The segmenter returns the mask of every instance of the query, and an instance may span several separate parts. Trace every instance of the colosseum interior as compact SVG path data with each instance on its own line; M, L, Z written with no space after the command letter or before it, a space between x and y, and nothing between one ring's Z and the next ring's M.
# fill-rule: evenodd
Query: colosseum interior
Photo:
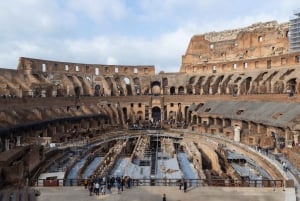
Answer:
M300 100L300 51L289 51L289 23L272 22L254 24L246 28L201 34L192 37L183 56L179 72L161 72L156 74L154 65L139 66L88 64L20 57L16 70L0 69L0 188L45 185L81 185L87 179L97 177L128 176L134 180L149 179L149 185L154 185L159 179L177 182L181 179L195 179L198 185L225 185L270 186L274 180L276 185L294 186L294 181L286 178L283 171L264 158L266 156L281 164L288 163L291 171L299 179L297 173L300 169Z

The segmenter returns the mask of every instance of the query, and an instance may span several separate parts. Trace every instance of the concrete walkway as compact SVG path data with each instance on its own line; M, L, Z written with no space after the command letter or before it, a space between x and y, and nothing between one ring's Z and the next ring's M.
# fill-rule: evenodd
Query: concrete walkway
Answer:
M97 196L94 194L90 197L88 190L81 187L41 187L35 188L41 192L41 196L38 197L37 201L57 201L61 200L66 201L73 201L77 200L84 201L102 200L107 201L161 201L164 193L165 193L168 201L221 201L263 201L296 201L294 188L283 189L263 188L247 188L213 187L200 187L193 189L188 189L188 192L179 191L178 187L169 187L147 186L140 186L138 187L134 187L130 189L123 189L125 190L118 195L117 189L113 188L112 194L103 195Z

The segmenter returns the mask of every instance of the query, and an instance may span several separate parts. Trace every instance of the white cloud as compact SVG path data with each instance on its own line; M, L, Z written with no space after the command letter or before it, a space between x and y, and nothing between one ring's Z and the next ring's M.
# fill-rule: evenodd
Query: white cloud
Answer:
M186 51L190 38L194 35L208 32L245 27L255 23L273 20L286 21L298 4L298 0L289 0L243 1L235 0L229 1L167 0L163 1L159 0L124 1L120 0L68 0L64 1L56 0L12 0L0 2L0 66L6 68L16 68L18 60L20 56L62 61L85 63L137 65L156 65L156 72L163 70L167 72L178 71L181 63L181 57Z
M109 65L117 65L118 63L117 59L116 59L113 57L109 56L107 59L106 64Z
M0 1L0 22L1 28L0 37L6 39L6 38L15 40L18 39L25 39L30 40L38 38L46 39L48 37L52 35L58 36L67 33L70 29L75 23L75 19L73 14L65 11L58 5L56 1L50 0L45 0L41 1L37 0L31 0L27 1L19 0L13 0L9 1Z
M118 20L122 19L122 17L126 16L127 10L125 5L124 5L122 0L72 0L68 0L68 1L67 5L70 10L89 17L92 20L97 23L102 23L106 21L108 18L109 22L111 19Z

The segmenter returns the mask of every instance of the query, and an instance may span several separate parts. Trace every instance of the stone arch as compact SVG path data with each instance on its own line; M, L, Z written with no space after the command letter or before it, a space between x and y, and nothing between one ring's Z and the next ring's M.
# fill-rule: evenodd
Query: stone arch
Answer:
M112 80L110 77L105 77L105 81L107 82L108 90L110 89L110 95L113 96L115 95L115 92Z
M242 123L242 127L241 127L243 134L245 133L249 133L248 129L249 131L249 125L248 121L243 120Z
M128 117L127 112L127 108L125 107L123 107L122 110L124 118L127 124L128 123L129 124L130 123L130 119Z
M142 111L138 111L137 114L137 120L140 121L144 120L143 116L143 112Z
M174 111L169 111L169 120L171 124L175 122L176 116L176 112Z
M197 124L197 115L193 115L192 118L192 124Z
M262 73L258 73L260 74L253 80L250 93L252 94L256 94L260 92L260 90L263 90L263 87L260 86L260 82L263 80L264 76L267 72L260 72Z
M189 94L193 94L193 85L195 81L195 76L192 76L189 80L187 85L186 86L186 93Z
M163 78L163 87L168 86L168 78Z
M221 85L221 90L220 88L221 94L227 94L231 92L231 89L228 83L230 82L233 76L233 74L230 74L223 82Z
M232 126L231 123L231 119L227 118L225 118L224 121L224 127L227 128L231 127Z
M297 85L296 78L291 78L293 79L288 80L286 84L286 92L292 94L296 92L296 87Z
M224 75L222 75L218 77L212 86L212 94L214 95L218 93L219 93L219 83L221 83L224 78Z
M173 86L171 87L170 88L170 95L175 95L176 94L175 89L175 87Z
M217 126L223 127L223 119L220 117L216 117L216 120L215 121Z
M192 85L195 83L196 77L197 76L192 76L189 80L189 84Z
M157 107L153 107L152 110L152 117L153 123L156 123L160 121L161 119L161 109L160 108L156 106Z
M213 76L209 76L206 82L203 87L203 94L205 95L209 95L210 94L210 90L211 84L213 81L215 77L214 74Z
M134 86L136 95L140 95L141 94L141 90L140 79L137 77L133 79Z
M69 88L70 92L69 96L70 95L72 95L76 96L75 89L77 87L79 87L80 95L82 95L81 86L82 86L80 81L77 76L67 75L67 79L69 80L70 84L71 85L67 86Z
M193 76L189 79L189 82L187 86L187 94L193 94L193 86L195 82L196 78L197 77Z
M272 84L273 84L272 80L275 76L276 75L278 74L278 71L274 71L274 72L270 74L268 78L266 79L264 83L267 89L266 88L268 94L269 93L273 93L272 86L273 88Z
M183 121L183 117L181 103L178 103L177 117L177 122L182 122Z
M45 90L45 95L46 97L50 97L54 96L53 92L55 87L53 86L46 86L44 90Z
M133 95L131 86L131 82L129 78L128 77L124 77L124 81L126 85L127 93L128 96L132 96Z
M184 109L184 120L186 124L188 124L190 120L189 115L189 106L185 106Z
M116 86L116 93L117 91L116 95L120 96L124 96L125 94L124 88L122 86L122 81L119 76L114 79Z
M78 86L77 85L74 89L74 93L76 98L79 98L81 94L81 88Z
M240 88L240 93L243 94L248 94L249 90L251 85L252 77L248 77L241 83Z
M90 82L86 79L80 76L77 77L81 84L82 88L82 95L92 95L92 92L90 86Z
M183 86L179 86L178 91L179 96L180 95L184 95L184 87Z
M200 93L201 95L201 90L202 84L205 78L205 76L201 76L201 78L200 76L196 84L195 85L195 94L199 95Z
M274 84L273 89L274 93L276 93L280 94L284 92L284 85L283 81L279 80L280 81L276 81Z
M96 86L95 84L94 92L94 96L100 96L101 92L101 87L98 83Z
M58 84L57 86L56 84L56 96L59 97L63 97L67 95L66 89L64 89L62 85Z
M151 90L153 95L160 95L161 91L161 86L160 82L156 81L155 81L151 83Z
M42 77L44 76L39 75L41 74L33 73L32 76L39 82L43 82L46 80Z
M286 76L288 76L296 70L294 69L288 69L287 71L282 74L279 78L280 80L284 80Z
M168 94L168 78L163 78L162 82L163 90L163 94L166 95Z

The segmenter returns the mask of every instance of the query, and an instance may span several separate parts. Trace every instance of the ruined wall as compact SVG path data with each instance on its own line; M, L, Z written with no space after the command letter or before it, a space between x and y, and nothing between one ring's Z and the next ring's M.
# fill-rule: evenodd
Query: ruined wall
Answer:
M217 71L243 71L251 69L262 69L267 66L280 67L274 59L270 64L270 57L278 56L283 58L280 64L285 64L288 56L288 23L279 24L275 21L272 22L258 23L245 28L218 32L212 32L192 37L186 52L182 57L182 63L180 71L190 73L194 72L211 73ZM261 59L263 58L267 58L268 63Z
M186 53L183 57L183 61L180 72L176 73L161 72L155 75L154 66L141 66L82 64L27 58L20 58L18 70L0 69L0 125L1 151L5 151L5 140L9 139L11 149L16 145L15 137L21 136L21 144L40 144L39 139L49 142L63 142L73 139L81 139L98 136L109 129L119 130L133 126L153 126L150 121L158 120L159 125L168 128L189 128L193 131L220 135L234 140L234 126L241 126L241 142L253 146L259 145L263 148L271 148L275 146L280 149L283 144L290 146L296 133L300 132L299 110L300 76L300 53L288 54L287 31L287 24L278 24L274 22L256 24L243 29L197 35L192 38ZM32 158L28 158L31 171L37 164ZM36 152L33 157L41 157Z
M114 65L92 64L74 63L70 62L52 61L48 60L20 57L19 62L17 69L22 70L34 72L55 73L55 72L66 73L72 73L92 75L112 75L118 73L122 75L138 75L136 76L145 75L154 75L155 70L153 65L138 65L134 66L126 65Z

